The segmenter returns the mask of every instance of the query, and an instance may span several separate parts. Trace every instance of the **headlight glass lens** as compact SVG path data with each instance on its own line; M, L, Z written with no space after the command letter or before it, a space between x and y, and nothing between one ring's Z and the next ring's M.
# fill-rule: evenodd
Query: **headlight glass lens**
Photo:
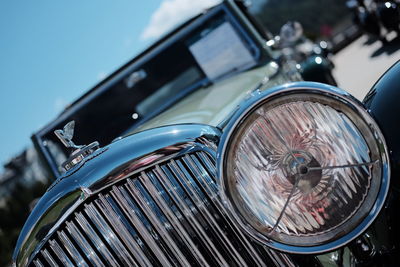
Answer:
M229 145L225 153L224 168L224 181L225 193L241 220L254 234L280 243L297 246L312 246L322 244L339 238L352 230L368 215L376 200L382 179L381 148L375 137L375 133L365 121L361 119L355 111L339 101L325 96L306 94L294 94L288 97L275 99L260 105L250 112L235 129L229 140Z

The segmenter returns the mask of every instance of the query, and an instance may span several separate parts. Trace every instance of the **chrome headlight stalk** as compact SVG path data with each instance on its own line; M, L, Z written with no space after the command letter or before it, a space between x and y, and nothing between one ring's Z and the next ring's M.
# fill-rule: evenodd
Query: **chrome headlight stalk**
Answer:
M278 87L262 92L257 93L240 107L225 128L218 149L218 168L224 202L242 229L255 239L272 248L286 252L303 254L320 253L332 250L346 244L361 234L375 219L383 205L389 188L390 170L387 150L384 138L377 125L360 103L346 92L331 86L315 83L301 82Z

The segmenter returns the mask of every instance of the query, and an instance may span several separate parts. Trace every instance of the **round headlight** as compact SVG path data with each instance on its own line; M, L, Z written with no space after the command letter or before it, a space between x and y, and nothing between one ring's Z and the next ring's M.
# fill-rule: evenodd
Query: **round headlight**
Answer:
M222 139L220 168L223 196L229 208L241 226L252 236L263 243L279 250L297 253L316 253L330 250L349 242L365 230L375 217L382 206L388 189L389 179L389 170L386 147L381 132L366 111L349 95L335 88L308 83L303 83L309 88L281 88L261 95L248 103L226 129Z

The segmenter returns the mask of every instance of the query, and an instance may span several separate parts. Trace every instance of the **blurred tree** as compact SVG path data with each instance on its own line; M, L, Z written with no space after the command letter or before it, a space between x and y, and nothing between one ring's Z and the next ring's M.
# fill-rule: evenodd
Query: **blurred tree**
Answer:
M9 162L4 165L5 168L3 173L0 173L0 266L6 266L10 264L13 251L15 247L18 236L30 212L33 201L43 195L50 183L50 179L43 166L36 152L33 148L29 148L10 160Z
M0 208L0 266L5 266L11 263L11 257L17 241L20 231L26 220L30 212L29 206L33 200L41 196L45 191L48 186L40 182L36 182L33 184L28 184L18 181L13 187L7 198L5 200L5 205Z

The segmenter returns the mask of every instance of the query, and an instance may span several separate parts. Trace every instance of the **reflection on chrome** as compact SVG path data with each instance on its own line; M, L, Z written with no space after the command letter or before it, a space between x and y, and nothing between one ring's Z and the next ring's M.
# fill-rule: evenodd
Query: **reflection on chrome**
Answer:
M294 93L284 97L276 97L247 109L247 115L242 115L233 128L227 130L229 141L224 154L224 176L223 181L227 199L242 226L255 237L268 242L264 243L276 246L272 241L291 246L313 247L338 239L355 229L368 215L376 200L382 180L382 170L385 159L382 154L384 147L379 139L379 135L362 110L353 107L344 101L313 93ZM279 246L280 249L290 249Z

